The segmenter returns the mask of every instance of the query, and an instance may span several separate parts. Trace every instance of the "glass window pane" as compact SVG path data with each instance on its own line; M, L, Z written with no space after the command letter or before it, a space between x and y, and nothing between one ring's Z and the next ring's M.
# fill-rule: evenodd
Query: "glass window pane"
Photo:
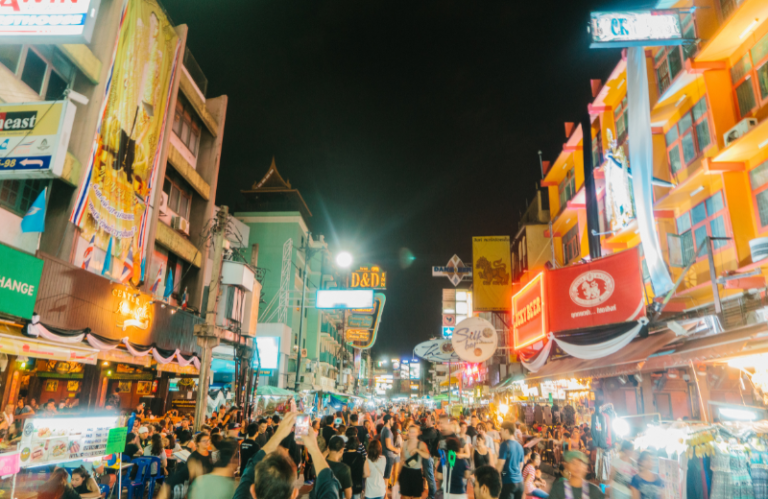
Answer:
M768 189L757 194L756 197L761 227L765 227L768 223ZM2 192L0 192L0 201L2 201Z
M688 231L691 227L690 216L687 212L681 216L677 218L677 228L678 234L683 234L681 233Z
M668 56L667 56L669 65L670 75L671 81L679 74L683 67L683 63L680 46L672 46L674 47L669 47Z
M59 74L51 70L48 84L46 89L45 100L61 100L64 96L64 92L68 86L67 82Z
M166 194L170 194L171 188L171 182L166 178L164 181L163 190Z
M692 133L690 132L683 136L682 141L682 145L683 151L684 161L686 165L695 159L697 155Z
M32 49L28 50L21 77L22 81L37 93L41 93L42 86L47 68L46 62L37 55Z
M686 265L693 261L695 254L695 250L693 242L693 235L691 231L688 231L681 235L681 241L683 257L683 263Z
M752 61L757 64L764 58L768 55L768 34L764 35L751 50Z
M764 99L768 98L768 62L756 70L757 75L757 79L761 97Z
M711 233L712 237L726 237L727 235L725 230L725 226L722 214L715 219L710 222ZM725 240L714 240L713 243L715 249L718 249L726 245L729 242Z
M18 67L18 63L21 55L22 45L0 45L0 62L8 68L15 73Z
M681 134L684 134L691 127L692 123L692 118L690 113L687 113L681 117L678 124L679 129Z
M760 165L749 172L751 183L752 191L768 183L768 160Z
M185 195L181 194L183 195L180 195L179 204L179 209L178 213L181 217L186 218L188 218L188 214L189 198Z
M695 230L696 249L698 250L701 246L701 245L705 243L707 236L707 228L705 224Z
M193 155L196 155L197 141L197 136L194 130L193 129L190 135L188 148Z
M711 139L708 125L708 121L709 120L705 119L696 125L696 132L698 143L698 147L699 151L702 151L711 144Z
M680 237L674 234L667 234L667 239L669 255L669 262L670 266L675 267L681 267L685 266L684 262L681 242Z
M696 225L704 221L707 217L704 203L701 203L693 208L690 213L692 221L692 225Z
M186 120L182 120L182 128L180 138L185 145L187 145L189 138L190 129L189 124Z
M174 212L178 213L178 203L180 195L180 191L176 186L172 186L168 204L169 208Z
M669 153L670 167L673 174L676 173L682 169L682 163L680 159L680 155L679 146L676 145Z
M702 116L706 115L707 111L707 104L706 97L700 99L693 108L692 111L694 121L698 121Z
M748 114L755 106L755 98L751 78L749 78L740 84L736 89L737 98L739 107L740 115L742 117Z
M678 132L677 125L673 125L670 129L666 134L665 137L667 145L668 146L669 146L677 140L678 136Z
M742 58L732 66L731 71L732 82L735 84L737 82L745 75L748 73L751 68L751 62L749 54L745 54Z
M706 200L706 208L708 216L712 216L724 208L722 193L718 192Z
M180 136L181 130L181 124L182 122L181 113L178 109L174 114L173 131L177 136Z

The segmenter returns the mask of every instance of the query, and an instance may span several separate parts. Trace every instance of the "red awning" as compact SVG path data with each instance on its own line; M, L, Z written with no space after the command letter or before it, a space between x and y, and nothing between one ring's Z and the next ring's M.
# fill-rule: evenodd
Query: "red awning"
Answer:
M586 360L570 357L549 362L541 370L526 377L526 381L533 380L553 380L575 378L599 378L638 373L643 369L643 362L652 354L675 339L675 333L668 331L654 334L646 338L637 339L615 354L609 357L591 360Z

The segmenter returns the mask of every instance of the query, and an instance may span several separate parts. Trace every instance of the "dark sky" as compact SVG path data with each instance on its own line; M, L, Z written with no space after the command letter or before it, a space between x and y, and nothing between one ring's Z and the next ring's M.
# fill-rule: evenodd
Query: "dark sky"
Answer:
M519 210L524 210L540 178L537 151L542 149L544 159L555 160L565 140L563 122L579 120L588 102L589 78L605 79L618 61L619 50L590 50L586 24L589 11L648 6L624 0L429 0L162 0L174 22L191 28L188 45L209 79L208 96L230 96L216 203L234 206L240 198L239 192L264 175L274 154L280 173L301 191L313 213L312 230L325 235L333 250L348 249L359 263L380 263L388 272L387 302L374 356L409 355L415 344L440 333L441 288L451 286L446 278L431 278L430 266L445 264L454 253L470 262L472 235L515 235ZM416 257L410 268L400 269L398 252L407 247ZM279 268L267 274L279 280Z

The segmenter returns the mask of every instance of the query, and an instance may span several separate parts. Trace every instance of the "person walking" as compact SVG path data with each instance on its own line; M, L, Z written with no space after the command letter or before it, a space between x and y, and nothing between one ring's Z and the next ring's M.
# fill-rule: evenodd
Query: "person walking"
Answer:
M188 495L189 499L231 499L235 491L235 486L233 476L238 467L239 463L236 455L237 444L234 438L226 438L217 444L218 457L217 461L213 464L213 472L197 477L191 484Z
M476 439L475 448L473 454L474 469L488 465L492 466L495 465L495 457L486 444L487 440L479 435Z
M632 499L662 499L664 491L664 483L657 474L653 473L652 469L653 465L653 455L647 451L643 451L637 460L639 472L631 478L630 489L632 493Z
M370 473L365 482L365 499L384 499L387 492L387 486L384 476L386 468L386 459L382 454L382 444L377 440L372 440L369 445L368 450L368 457L366 461Z
M626 440L621 443L619 451L615 457L611 460L610 493L611 499L632 499L632 493L630 488L633 476L637 475L637 470L632 460L633 445L631 441Z
M501 426L501 430L502 444L500 445L498 459L496 465L497 470L501 473L502 479L502 488L500 499L522 499L524 491L522 472L522 467L524 460L524 453L523 448L518 441L514 438L515 432L515 425L510 422L504 422Z
M449 437L445 442L445 447L448 458L445 468L440 461L437 469L436 478L440 482L443 489L445 499L467 499L466 484L471 474L470 466L468 460L464 458L457 457L452 466L450 455L452 453L457 456L462 449L460 442L456 437Z
M402 468L399 482L400 486L400 495L404 498L421 498L424 488L424 484L422 466L422 459L429 459L430 455L429 451L425 443L419 439L419 429L416 425L411 425L408 431L407 439L402 446L401 455L401 462Z
M370 474L369 467L365 456L360 450L360 444L356 434L356 428L352 427L347 430L346 435L347 440L345 445L345 449L341 461L350 468L352 484L352 499L360 499L362 493L364 489L364 478Z
M380 432L380 436L379 436L387 463L387 466L384 478L388 481L390 480L398 450L395 445L395 441L394 436L391 430L392 418L388 413L383 418L383 425Z
M604 499L605 496L599 486L593 485L586 481L585 477L588 470L589 461L586 455L579 451L566 451L563 457L564 462L565 474L568 478L559 479L553 484L549 498L554 499Z
M435 466L435 458L439 459L439 447L440 434L434 426L434 422L431 414L427 413L425 417L422 419L422 423L420 439L427 445L430 455L429 459L422 459L423 471L425 477L427 481L428 493L427 499L435 499L436 487L434 472Z

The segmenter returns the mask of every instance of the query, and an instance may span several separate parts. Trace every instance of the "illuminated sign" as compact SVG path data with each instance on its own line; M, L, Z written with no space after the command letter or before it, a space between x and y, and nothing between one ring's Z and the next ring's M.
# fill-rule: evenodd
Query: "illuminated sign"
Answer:
M369 329L373 327L374 317L371 315L365 315L351 314L347 320L347 326L351 328L360 328Z
M152 316L152 296L140 293L130 288L116 288L112 288L112 294L115 299L116 305L115 313L119 315L117 326L124 331L130 327L135 327L139 329L146 330L149 328Z
M442 326L442 336L445 338L451 338L453 334L455 327Z
M379 266L365 267L361 266L358 270L351 272L350 287L354 289L377 289L382 290L386 289L386 272L382 271Z
M590 29L592 37L591 48L602 48L652 45L656 46L665 45L679 45L685 43L683 36L679 13L675 10L641 10L637 11L613 12L591 12Z
M418 362L414 362L410 364L410 379L420 379L420 365Z
M410 375L409 374L410 368L408 359L401 359L400 364L400 376L401 380L405 380L409 379Z
M456 286L463 280L472 278L472 268L465 265L457 255L454 255L445 266L432 266L432 277L447 277L452 284Z
M79 43L86 44L90 42L98 11L100 0L73 0L57 1L1 0L0 5L0 44L22 43L41 44Z
M400 367L400 363L399 359L391 359L393 371L399 371Z
M278 369L279 363L279 355L280 337L257 337L255 338L257 345L260 363L259 368L262 371L270 371Z
M374 294L373 290L365 290L359 289L357 290L318 290L316 297L316 308L321 309L368 309L373 307L373 302Z
M366 342L370 341L371 331L366 329L347 329L345 332L345 337L347 342L357 341Z
M516 294L512 297L513 331L514 348L519 349L532 344L543 339L548 332L547 315L545 309L545 273L543 272L535 277Z

